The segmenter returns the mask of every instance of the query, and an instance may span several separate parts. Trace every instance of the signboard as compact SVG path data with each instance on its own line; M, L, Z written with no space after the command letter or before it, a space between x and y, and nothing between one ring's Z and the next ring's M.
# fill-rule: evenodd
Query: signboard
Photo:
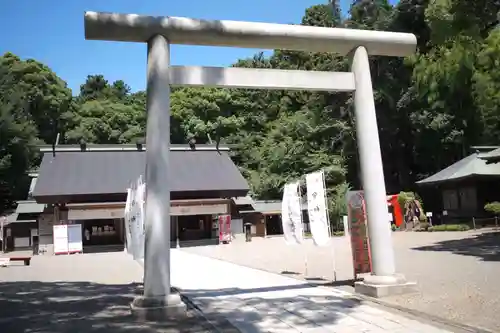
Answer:
M300 244L303 240L302 209L300 203L300 197L298 192L299 188L299 182L286 184L284 188L282 204L282 224L285 240L288 245Z
M109 219L124 218L124 213L123 208L104 208L100 209L88 208L70 208L68 212L68 219L75 220L82 220L105 219Z
M78 223L74 224L72 224L67 226L68 238L68 253L82 253L83 251L82 234L82 225Z
M53 234L54 217L53 214L40 214L39 221L39 235L42 236L52 236Z
M306 177L307 196L308 206L308 213L311 232L314 243L317 246L324 246L328 244L330 240L329 225L329 219L327 209L326 195L323 171L307 174Z
M349 232L349 220L348 216L342 216L342 220L344 233L344 237L350 237Z
M219 225L219 241L222 242L230 242L231 240L231 216L229 215L219 215L218 219Z
M371 272L371 257L369 247L369 241L368 236L366 210L363 191L349 191L347 194L347 202L349 226L349 232L351 239L353 261L354 277L358 274L369 273Z
M59 254L68 254L69 250L68 245L69 247L68 238L68 226L66 225L54 225L53 228L53 238L54 254L58 255Z

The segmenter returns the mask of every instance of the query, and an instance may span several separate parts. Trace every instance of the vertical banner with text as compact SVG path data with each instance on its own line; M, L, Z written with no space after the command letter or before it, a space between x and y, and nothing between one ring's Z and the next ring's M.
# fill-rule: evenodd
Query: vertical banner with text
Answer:
M301 202L299 192L299 182L293 182L295 183L286 184L284 188L282 206L282 223L284 236L286 243L290 245L299 244L303 242L303 234L302 215Z
M324 172L322 171L311 173L306 175L307 198L308 206L308 212L310 228L313 240L316 246L324 246L328 244L330 240L329 229L329 220L328 216L324 176Z
M144 259L145 231L145 194L146 184L142 182L142 177L139 177L137 181L132 183L131 187L128 190L127 201L126 201L124 218L125 220L126 237L127 245L127 252L132 255L135 260Z
M371 258L368 235L366 209L363 191L349 191L347 194L347 204L348 212L349 232L351 241L353 260L354 277L357 278L357 274L371 273Z
M229 215L220 215L218 216L219 228L219 240L221 243L224 242L230 242L231 240L231 216Z

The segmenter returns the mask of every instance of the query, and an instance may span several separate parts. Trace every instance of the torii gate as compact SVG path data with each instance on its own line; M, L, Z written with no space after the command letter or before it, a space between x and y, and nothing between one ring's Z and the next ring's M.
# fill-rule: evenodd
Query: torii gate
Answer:
M385 185L368 55L404 57L413 54L416 48L416 38L413 34L304 26L232 21L213 21L176 17L158 17L124 14L85 12L85 38L91 40L140 42L148 44L147 84L146 193L146 236L144 274L144 296L136 299L133 304L136 313L169 316L180 314L186 310L178 295L171 294L170 275L170 190L166 171L169 167L170 123L170 86L203 86L236 88L301 90L354 92L357 139L367 211L369 235L373 274L355 286L358 291L375 296L381 296L411 288L414 284L406 282L404 277L396 273L390 226L387 222L387 206ZM170 44L200 45L268 49L284 49L311 52L333 52L352 57L351 73L262 69L170 66Z

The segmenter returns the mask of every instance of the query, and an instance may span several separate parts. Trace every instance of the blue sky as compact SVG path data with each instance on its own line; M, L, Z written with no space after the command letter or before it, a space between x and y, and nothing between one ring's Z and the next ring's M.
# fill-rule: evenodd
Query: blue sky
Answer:
M312 5L327 2L327 0L256 0L248 1L234 0L74 0L1 0L0 8L0 54L10 51L24 59L33 58L46 64L68 83L74 94L78 93L80 85L89 74L103 74L110 82L121 79L131 86L133 92L145 88L146 44L97 41L88 41L84 39L83 15L85 10L172 16L181 16L206 19L222 19L282 23L299 23L306 8ZM251 56L260 50L230 48L185 46L173 45L172 50L172 63L176 65L199 65L226 66L234 63L237 59ZM348 11L350 0L341 0L344 12Z

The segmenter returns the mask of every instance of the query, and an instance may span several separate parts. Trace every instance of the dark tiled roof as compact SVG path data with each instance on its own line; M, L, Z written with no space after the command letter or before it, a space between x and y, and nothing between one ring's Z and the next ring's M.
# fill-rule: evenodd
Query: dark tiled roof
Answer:
M449 181L454 181L476 176L483 176L496 177L500 176L500 165L496 164L487 164L487 162L481 158L485 153L474 153L455 163L433 175L425 179L419 181L416 183L422 185L443 183Z
M38 202L40 197L85 195L94 194L116 194L125 193L131 182L137 179L140 175L145 176L145 151L103 151L72 152L58 152L54 157L52 153L45 153L39 171L38 179L32 195ZM245 195L248 191L248 184L230 158L227 153L207 150L172 150L170 158L171 168L169 172L170 186L171 192L226 191L234 191L233 195Z

